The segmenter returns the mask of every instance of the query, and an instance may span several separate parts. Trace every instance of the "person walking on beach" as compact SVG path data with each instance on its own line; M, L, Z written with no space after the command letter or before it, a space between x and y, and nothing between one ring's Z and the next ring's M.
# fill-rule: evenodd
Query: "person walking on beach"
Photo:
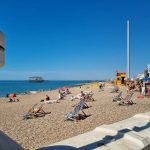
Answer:
M101 84L103 83L99 82L99 92L103 91L102 90L103 85Z

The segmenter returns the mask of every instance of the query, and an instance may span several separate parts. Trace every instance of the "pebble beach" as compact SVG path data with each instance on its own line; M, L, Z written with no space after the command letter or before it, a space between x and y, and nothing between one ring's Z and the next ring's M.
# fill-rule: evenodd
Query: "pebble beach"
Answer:
M40 100L44 98L46 94L49 95L51 99L55 100L58 99L58 90L46 91L33 94L17 95L20 100L19 102L7 102L8 98L0 98L0 130L2 131L19 144L25 149L34 150L47 145L78 135L92 130L101 125L114 123L128 118L138 113L142 113L150 111L150 98L139 99L136 97L140 94L137 92L135 92L132 99L136 104L131 105L127 106L119 106L117 102L112 102L112 96L117 95L117 93L110 93L110 90L106 84L104 91L99 92L99 88L92 87L88 84L81 87L73 87L69 89L71 93L58 103L48 104L44 104L43 109L47 114L42 117L38 117L33 119L23 120L23 113L28 111L35 103L41 103ZM88 117L86 119L77 121L66 121L64 117L64 113L70 111L74 111L72 106L80 102L77 99L73 101L70 100L70 97L79 94L81 90L92 90L94 93L93 97L96 101L87 102L89 108L84 110ZM125 86L119 86L120 90L123 91L123 95L127 94Z

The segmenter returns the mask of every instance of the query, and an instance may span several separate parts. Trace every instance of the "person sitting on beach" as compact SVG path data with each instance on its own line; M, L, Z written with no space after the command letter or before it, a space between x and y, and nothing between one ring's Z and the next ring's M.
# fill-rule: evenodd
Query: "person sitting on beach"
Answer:
M8 92L5 97L8 98L9 96Z
M68 88L67 90L66 88L65 92L66 96L67 94L71 94L71 93Z
M50 100L50 98L47 94L45 100L48 101Z
M6 97L9 98L8 102L19 102L20 101L17 97L15 93L11 93L13 94L6 94Z
M50 102L50 97L47 95L46 94L44 101L45 103L49 104Z
M85 99L85 95L86 96L84 92L82 90L81 93L81 99Z
M128 83L126 86L126 90L128 94L130 92L130 88Z
M19 102L19 99L11 98L9 98L8 102Z
M50 101L50 97L47 95L46 94L45 99L43 99L39 102L46 102L46 103Z
M60 100L64 98L63 92L62 94L60 91L60 90L58 91L59 93L59 97L58 95L59 99Z
M15 101L11 98L9 98L8 102L13 102Z

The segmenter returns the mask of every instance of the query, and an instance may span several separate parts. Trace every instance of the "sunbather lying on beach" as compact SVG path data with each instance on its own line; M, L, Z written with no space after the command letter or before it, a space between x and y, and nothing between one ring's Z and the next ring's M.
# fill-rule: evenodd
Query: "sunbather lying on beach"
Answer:
M68 88L67 90L66 88L65 92L66 96L67 94L71 94L71 93Z
M70 99L72 101L76 99L79 99L90 100L94 101L93 97L92 99L93 94L94 94L92 90L87 90L89 91L81 91L81 93L76 95L77 96L71 96Z
M19 99L11 98L9 98L8 102L19 102Z
M11 93L13 94L6 94L6 97L9 98L8 102L19 102L20 101L17 97L15 93Z
M46 94L45 100L48 101L50 100L50 97L47 95Z
M47 94L44 99L40 101L42 102L46 101L50 101L50 98Z
M55 103L59 103L59 100L55 100L49 99L51 98L47 95L46 95L44 100L39 101L42 102L43 102L47 104Z

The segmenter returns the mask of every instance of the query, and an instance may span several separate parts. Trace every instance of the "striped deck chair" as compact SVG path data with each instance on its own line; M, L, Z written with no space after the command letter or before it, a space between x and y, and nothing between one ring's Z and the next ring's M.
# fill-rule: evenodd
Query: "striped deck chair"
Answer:
M89 108L89 107L85 101L84 99L81 99L79 103L77 104L80 105L81 109L88 108Z
M116 102L121 100L122 98L121 99L122 93L122 92L121 90L117 96L113 96L112 99L113 97L113 102Z
M30 118L35 118L40 116L44 116L46 114L42 107L43 107L43 104L38 106L38 104L34 104L28 111L29 112L25 112L23 115L23 119L27 119L26 120Z
M83 111L80 105L76 105L73 112L66 112L64 115L67 120L72 120L73 121L85 118L86 116L85 112ZM78 113L81 111L82 111L83 115Z
M130 105L134 104L132 100L131 99L134 93L132 92L131 92L127 94L125 98L122 98L120 102L119 101L119 105Z

